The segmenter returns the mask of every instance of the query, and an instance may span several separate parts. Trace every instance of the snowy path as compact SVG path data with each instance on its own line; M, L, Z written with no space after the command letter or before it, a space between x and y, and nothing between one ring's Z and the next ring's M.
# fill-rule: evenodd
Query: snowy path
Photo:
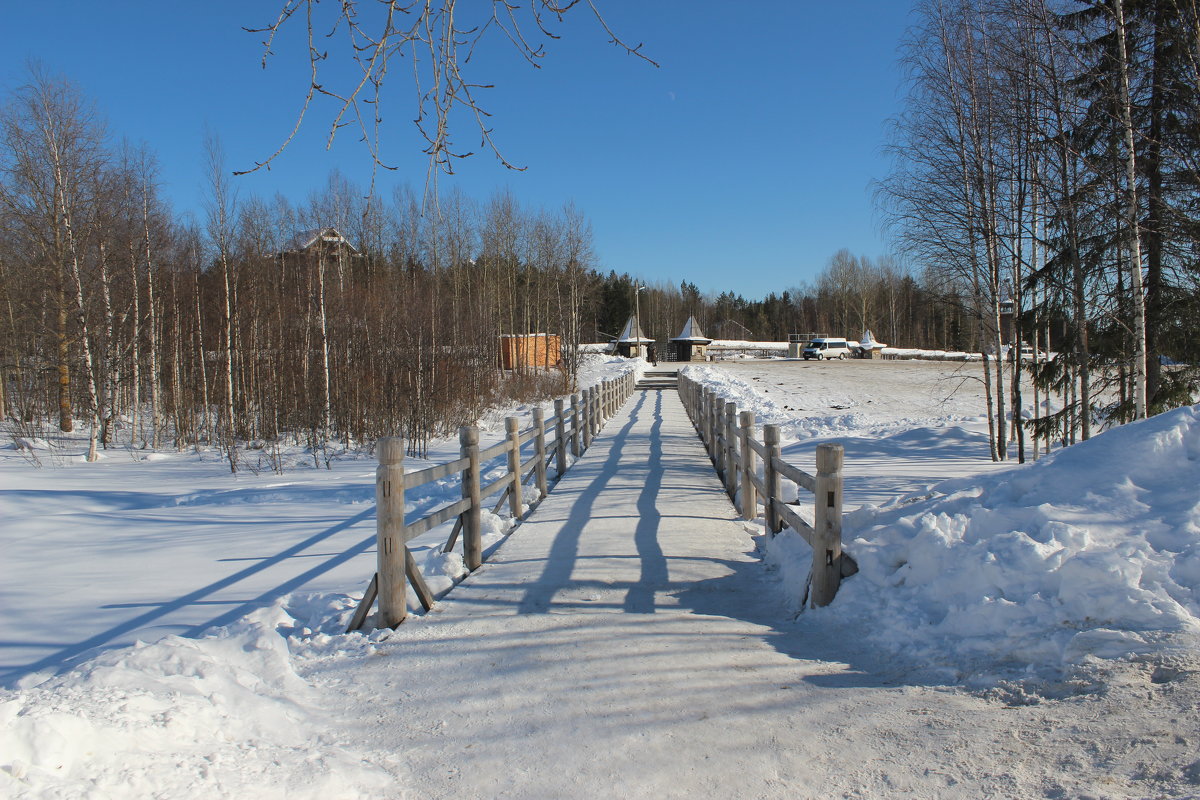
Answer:
M1011 726L1047 729L1039 711L1028 711L1020 724L1011 707L964 693L891 683L888 670L864 657L852 633L824 632L787 621L749 537L721 487L674 391L635 394L546 500L481 570L453 590L428 616L405 623L368 658L313 660L301 669L306 680L341 706L340 745L395 775L394 793L423 797L693 797L766 797L865 796L964 797L1041 781L1007 762L1024 748Z
M758 562L751 554L753 545L720 485L675 392L636 392L528 521L517 530L481 572L454 589L437 610L444 617L468 617L482 613L540 613L565 614L594 611L646 614L685 610L721 613L720 605L754 593Z

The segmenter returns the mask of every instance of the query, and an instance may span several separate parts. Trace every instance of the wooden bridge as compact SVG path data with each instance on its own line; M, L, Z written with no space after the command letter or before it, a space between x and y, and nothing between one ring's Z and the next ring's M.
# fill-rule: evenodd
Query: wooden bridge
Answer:
M473 573L436 606L438 613L460 613L472 607L486 612L553 613L605 610L648 613L679 605L679 598L701 585L722 585L722 591L736 591L735 583L721 583L738 569L729 565L758 562L745 524L763 514L770 535L790 526L802 534L813 548L812 576L801 601L823 606L832 600L843 573L853 572L853 562L841 552L841 447L823 444L818 450L816 476L782 461L775 426L765 426L762 443L754 437L754 417L667 367L647 371L635 382L632 373L558 400L551 421L535 410L533 427L521 432L516 418L508 418L506 440L482 451L475 428L463 428L459 460L404 474L402 440L385 438L378 447L377 516L379 569L349 628L364 627L373 601L379 599L376 627L394 627L406 617L405 577L428 612L435 604L405 542L451 519L457 520L444 549L452 550L461 537L465 564ZM457 473L462 473L462 499L418 520L404 520L404 490ZM522 522L483 569L479 514L499 494L494 511L507 502L514 518L526 514L525 495L532 480L536 500ZM811 524L799 508L783 502L780 487L782 477L813 493ZM508 461L503 478L481 486L482 464L501 457ZM551 471L558 479L549 492Z
M578 441L589 445L490 558L418 619L397 627L379 656L361 663L345 687L348 708L377 709L409 778L402 790L423 797L735 797L796 797L796 786L809 785L821 731L804 719L840 719L851 690L813 694L805 681L842 681L846 665L798 655L799 637L779 629L785 599L770 586L746 520L763 504L771 526L788 524L777 508L779 480L785 465L778 457L778 432L767 429L764 443L753 440L751 425L731 431L728 419L753 422L689 381L664 368L634 384L627 378L559 403L554 418L527 431L534 454L527 461L519 450L522 434L510 422L509 475L540 474ZM810 476L824 501L837 503L816 515L832 524L840 519L840 473ZM464 496L473 495L471 433L463 434L466 467ZM390 697L361 697L357 687L392 686ZM745 510L731 502L730 487L756 485L756 490L733 492ZM381 516L381 537L397 529ZM827 556L822 548L817 567L825 575ZM387 487L378 489L383 510L389 501ZM800 508L787 507L798 525ZM455 527L468 535L472 522Z

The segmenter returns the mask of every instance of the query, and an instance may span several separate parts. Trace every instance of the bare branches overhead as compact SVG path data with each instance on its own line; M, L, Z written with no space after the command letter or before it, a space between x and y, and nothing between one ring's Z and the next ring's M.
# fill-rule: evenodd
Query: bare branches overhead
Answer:
M619 50L657 66L637 45L629 45L607 24L595 0L529 0L528 5L508 0L461 4L456 0L387 0L366 4L349 1L322 4L317 0L284 0L275 19L267 25L245 29L264 36L262 65L266 68L283 36L304 36L310 81L292 130L274 153L242 174L266 167L290 145L312 110L315 98L324 97L335 102L327 137L327 147L344 127L355 129L376 165L391 169L382 151L385 85L411 81L415 125L425 143L431 178L437 171L453 173L455 161L473 155L475 150L456 144L454 133L462 123L480 135L479 145L510 169L522 169L505 158L495 140L489 114L478 93L493 86L487 77L476 75L470 68L471 56L483 45L494 40L507 41L520 57L537 69L547 53L546 42L560 38L555 28L572 12L591 17ZM400 60L412 78L390 76ZM344 73L330 68L347 60L353 65Z

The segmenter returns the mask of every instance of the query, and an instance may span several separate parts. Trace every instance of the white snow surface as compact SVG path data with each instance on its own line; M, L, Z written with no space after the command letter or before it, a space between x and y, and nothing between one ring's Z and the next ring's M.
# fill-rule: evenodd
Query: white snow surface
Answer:
M341 453L326 468L299 468L230 476L217 455L114 451L90 466L61 441L29 441L0 450L0 643L6 688L0 691L0 797L291 797L654 796L872 797L1200 797L1200 411L1189 407L1112 431L1029 465L990 464L975 365L906 361L807 363L776 360L690 368L688 372L783 431L787 460L809 471L816 444L836 440L846 448L846 548L861 566L827 609L799 609L809 549L790 531L767 541L759 522L745 526L766 565L762 593L720 618L706 647L683 615L585 615L574 625L552 615L413 620L395 632L342 633L373 567L373 463L365 454ZM444 528L412 543L428 579L445 592L462 573L461 557L437 552ZM410 501L410 511L425 513L458 497L458 484L446 482ZM647 696L638 673L673 676L678 692ZM570 698L601 689L608 711L583 713ZM677 643L678 655L635 660L654 639ZM757 663L737 644L749 638L769 644L770 657ZM488 542L499 545L512 522L490 516ZM717 676L740 675L741 691L716 693ZM457 443L435 446L429 461L453 459ZM599 360L596 374L629 368L629 361ZM571 655L607 649L611 656L581 663ZM484 422L498 441L504 413Z
M854 364L797 365L790 370L806 379L761 392L756 384L771 384L771 370L691 368L688 374L755 413L762 422L780 425L787 459L812 470L810 451L819 442L841 442L845 448L846 515L842 539L862 570L819 615L866 625L871 642L915 666L943 668L947 680L989 686L1004 677L1056 681L1093 660L1195 653L1200 642L1200 435L1200 407L1185 408L1107 432L1033 463L1011 467L977 466L974 475L930 483L940 468L947 477L965 471L963 460L987 456L982 420L968 415L962 383L946 378L944 369L926 363L862 362ZM810 556L805 541L788 530L767 547L790 585L804 581ZM829 379L834 371L878 378L876 390L855 384L854 394L836 394ZM880 487L895 491L894 467L921 478L907 490L884 497ZM911 385L906 398L894 383L902 371ZM885 408L868 416L862 408L878 404Z

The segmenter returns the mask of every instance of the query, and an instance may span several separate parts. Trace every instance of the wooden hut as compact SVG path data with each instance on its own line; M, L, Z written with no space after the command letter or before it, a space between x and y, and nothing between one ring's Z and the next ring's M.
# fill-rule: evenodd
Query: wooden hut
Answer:
M646 345L652 344L654 340L645 337L638 324L636 317L631 316L627 322L621 334L613 341L617 354L626 358L635 357L640 357L645 355L644 349Z
M704 336L694 316L690 316L684 326L680 334L670 340L674 361L706 361L706 350L712 340Z

